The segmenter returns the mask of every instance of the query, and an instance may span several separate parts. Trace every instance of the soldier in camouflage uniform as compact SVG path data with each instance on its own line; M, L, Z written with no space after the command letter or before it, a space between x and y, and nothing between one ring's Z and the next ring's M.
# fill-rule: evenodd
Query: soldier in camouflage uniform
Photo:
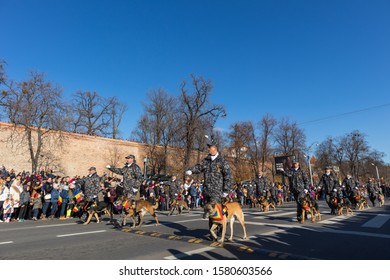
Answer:
M217 144L212 140L208 145L209 155L205 158L198 164L186 171L186 175L190 175L195 174L204 173L204 188L203 190L206 202L216 202L221 203L224 196L224 193L227 194L231 191L233 178L232 177L232 173L228 162L220 153L219 155Z
M257 197L260 197L261 195L265 195L266 193L267 188L268 184L267 182L267 178L263 176L263 173L260 169L259 172L255 179L253 179L253 182L256 187L256 193Z
M109 164L105 167L112 172L123 176L123 183L124 193L131 200L135 198L135 194L139 189L142 183L143 178L143 174L140 167L136 163L135 156L131 154L125 157L126 161L125 166L121 168L111 167Z
M281 169L284 175L288 177L289 181L289 189L291 193L292 193L297 205L297 219L299 223L302 219L302 215L301 200L305 195L304 189L305 190L309 190L309 180L307 175L300 167L300 166L299 162L294 160L292 168L287 171L284 171L284 169Z
M180 184L178 180L176 175L172 175L171 180L170 178L168 185L169 183L169 194L168 205L170 205L174 200L178 198L178 194L180 191Z
M95 167L91 167L88 169L89 173L86 177L85 177L79 180L77 180L77 184L79 184L84 193L85 201L89 202L93 201L94 197L97 197L97 195L100 189L100 178L96 172L96 168Z
M330 201L331 199L333 190L338 188L339 187L339 183L337 178L335 174L331 172L331 167L325 167L325 172L321 177L318 187L320 187L322 191L325 195L325 198L326 202L331 210L331 215L336 215L336 212Z
M220 203L223 204L223 198L231 191L233 178L229 163L223 156L219 154L218 150L217 143L212 140L207 144L208 147L209 155L205 158L198 164L186 171L186 175L190 176L193 174L204 173L204 185L203 192L206 204L210 202ZM217 235L221 235L222 229L221 225L216 229ZM212 224L211 216L209 219L209 229L211 228ZM214 237L210 236L210 240Z

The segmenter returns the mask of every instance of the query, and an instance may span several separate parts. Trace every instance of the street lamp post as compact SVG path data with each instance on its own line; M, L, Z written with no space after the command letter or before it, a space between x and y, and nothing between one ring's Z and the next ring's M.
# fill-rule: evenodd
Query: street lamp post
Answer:
M144 180L148 179L147 178L147 173L148 159L146 156L144 159Z
M307 157L309 167L310 177L311 186L314 186L313 182L313 178L312 171L311 160L310 162L311 158L310 155L305 156ZM308 151L311 155L312 154L311 151L313 145L314 145L318 146L318 142L314 142L308 147Z
M370 164L374 166L375 166L377 175L378 183L379 188L380 186L380 178L378 169L377 165L376 165L373 163Z
M312 171L310 159L310 156L309 155L305 156L307 157L309 168L310 178L311 186L313 186L313 182Z

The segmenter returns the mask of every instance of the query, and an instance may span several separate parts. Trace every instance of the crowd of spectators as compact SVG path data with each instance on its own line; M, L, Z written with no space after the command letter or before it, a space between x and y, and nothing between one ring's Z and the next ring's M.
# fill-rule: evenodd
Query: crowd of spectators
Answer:
M18 173L13 169L8 170L3 165L0 169L0 223L17 221L22 223L26 220L69 219L81 216L82 211L83 193L82 178L78 176L57 176L51 172L44 171L33 173L23 171ZM190 209L195 209L204 207L203 185L201 181L196 181L190 176L186 176L185 180L179 184L179 189L173 195L170 191L170 182L149 179L144 181L139 190L139 198L147 200L154 204L159 202L158 211L169 211L170 203L175 199L181 199L186 201ZM277 204L295 200L286 186L279 183L270 183L261 195L256 193L256 188L253 181L249 180L241 183L237 183L227 197L231 201L239 201L243 206L252 207L251 197L263 195L272 200ZM112 203L115 199L123 194L123 190L120 179L103 174L100 178L100 191L104 192L106 199ZM310 193L316 199L324 199L321 189L310 185ZM382 184L381 191L386 197L390 197L390 187ZM342 195L343 187L341 183L336 189L335 194ZM362 193L368 195L364 184L355 187L361 189Z

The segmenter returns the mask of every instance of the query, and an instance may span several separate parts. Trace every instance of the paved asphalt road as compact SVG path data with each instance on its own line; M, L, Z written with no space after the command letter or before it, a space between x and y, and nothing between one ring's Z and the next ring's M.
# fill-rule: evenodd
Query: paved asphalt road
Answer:
M137 230L130 230L129 226L119 229L106 224L107 218L101 223L97 224L94 220L88 225L83 225L76 220L27 221L23 223L0 223L0 260L42 260L46 259L61 260L173 260L177 259L206 260L210 259L227 260L245 259L260 260L277 260L281 259L294 260L314 259L329 260L390 260L390 200L386 200L385 206L356 211L350 216L331 216L324 201L320 201L320 210L323 218L320 222L300 224L295 219L295 202L287 203L273 211L265 213L244 207L246 225L249 240L242 240L243 232L239 223L234 223L234 242L226 242L223 248L205 238L208 234L208 221L202 219L202 209L196 210L180 215L167 216L167 212L157 212L161 225L155 227L153 218L145 215L145 225ZM228 228L227 235L231 232Z

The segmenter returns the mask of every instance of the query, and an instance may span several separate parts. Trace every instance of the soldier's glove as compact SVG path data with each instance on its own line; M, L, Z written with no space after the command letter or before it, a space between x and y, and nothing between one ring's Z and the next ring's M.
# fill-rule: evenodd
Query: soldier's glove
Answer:
M112 167L109 165L107 165L106 168L109 169Z
M187 170L185 173L186 175L191 176L192 175L192 171L191 170Z

